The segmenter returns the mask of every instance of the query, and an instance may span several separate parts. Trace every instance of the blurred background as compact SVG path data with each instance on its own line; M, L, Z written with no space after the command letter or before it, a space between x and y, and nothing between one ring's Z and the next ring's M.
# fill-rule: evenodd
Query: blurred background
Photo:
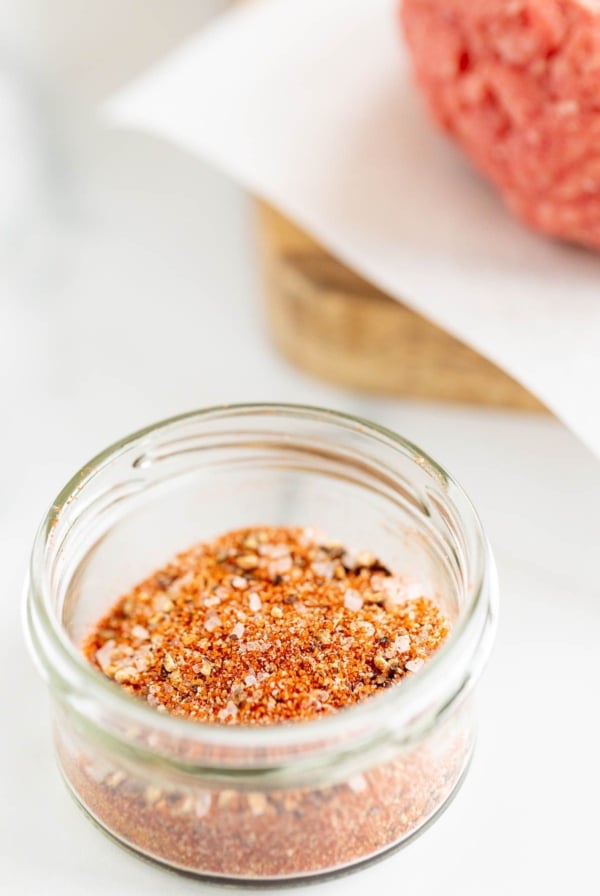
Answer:
M91 892L88 861L113 863L114 847L81 822L56 776L40 720L45 717L45 696L19 638L19 598L36 525L64 482L93 455L118 438L157 419L205 405L246 400L303 401L358 413L396 428L439 458L464 484L484 518L499 561L503 593L503 615L496 656L509 657L513 678L519 678L520 702L507 698L506 659L491 664L479 753L469 782L455 808L425 840L438 851L440 875L462 876L461 849L493 860L488 832L505 814L522 881L534 884L556 830L551 813L540 817L553 765L540 759L540 744L552 742L559 754L590 706L592 681L575 693L556 671L557 656L568 665L575 631L583 635L598 598L595 558L600 515L600 478L596 462L571 434L547 415L377 397L326 384L289 366L273 349L265 327L253 199L198 160L154 138L108 128L97 113L102 101L218 13L226 3L204 0L3 0L0 43L0 558L4 589L2 661L12 674L0 687L7 716L17 718L25 695L30 709L4 740L3 767L15 772L0 777L0 802L13 808L0 816L0 881L10 893ZM143 876L145 893L163 892L162 878L122 855L113 877L114 893L132 893ZM527 792L515 813L513 791L484 772L500 760L498 745L512 770L528 765ZM553 795L565 818L578 815L577 788L570 779L554 780ZM520 742L511 735L528 721L534 702L538 711L537 741ZM596 755L592 736L582 743L580 794ZM461 892L492 892L483 863ZM404 865L407 873L428 855L419 842ZM553 871L556 883L575 883L570 863ZM569 628L560 623L566 593L572 607ZM552 718L558 700L566 724L558 731ZM450 837L455 823L464 833L464 849ZM578 854L593 829L582 826ZM541 634L540 618L553 627L550 636ZM548 668L552 670L553 693L545 687ZM577 647L592 657L592 641ZM511 881L500 875L497 893ZM31 863L31 842L39 852Z
M51 3L40 0L3 0L3 42L5 50L23 63L29 63L44 79L51 79L54 90L61 91L62 96L83 104L97 102L162 55L227 5L227 0L172 0L167 4L158 0L107 0L103 3L96 0L83 4L74 0L55 0Z

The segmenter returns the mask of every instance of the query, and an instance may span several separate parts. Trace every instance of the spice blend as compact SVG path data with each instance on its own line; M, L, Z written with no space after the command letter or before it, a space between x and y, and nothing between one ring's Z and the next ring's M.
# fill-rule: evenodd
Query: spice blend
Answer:
M355 703L415 672L446 638L450 626L432 601L385 567L374 555L366 552L351 554L340 543L320 540L309 529L267 528L235 531L184 552L120 599L84 642L84 653L90 662L132 694L144 699L158 710L204 722L260 724L311 719Z
M234 880L259 881L311 876L351 867L386 852L421 828L447 802L463 772L472 746L467 723L457 720L394 759L330 786L248 791L177 784L136 775L79 744L66 741L64 728L56 732L58 750L67 780L86 810L108 831L135 850L172 867L195 874Z
M235 531L186 551L120 599L84 641L83 650L89 661L130 693L164 713L225 725L260 725L314 719L363 700L417 671L447 637L450 625L432 601L367 552L355 554L307 529L260 528ZM257 790L231 789L189 776L175 779L166 771L138 769L91 745L65 721L55 731L65 775L84 806L104 827L138 851L183 870L230 879L265 880L311 875L352 865L382 853L416 831L446 802L465 766L471 745L467 706L412 747L341 782L282 786Z

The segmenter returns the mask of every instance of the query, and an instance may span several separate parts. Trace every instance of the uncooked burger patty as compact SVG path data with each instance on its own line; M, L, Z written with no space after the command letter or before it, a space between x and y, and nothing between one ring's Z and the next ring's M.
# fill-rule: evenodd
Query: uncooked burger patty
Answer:
M554 236L600 249L600 0L404 0L400 8L405 35L413 57L417 80L438 123L460 143L476 166L497 185L512 210L531 226Z

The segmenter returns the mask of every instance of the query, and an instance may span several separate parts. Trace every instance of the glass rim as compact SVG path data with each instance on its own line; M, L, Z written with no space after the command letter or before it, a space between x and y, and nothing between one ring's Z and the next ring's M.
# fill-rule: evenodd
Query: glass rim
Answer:
M405 717L418 716L418 710L440 701L438 693L464 647L469 647L465 666L477 660L477 674L483 666L490 649L496 614L497 592L494 560L482 523L469 497L457 481L437 462L415 444L386 427L355 415L309 405L278 403L243 403L218 405L173 416L140 429L108 446L72 476L54 500L39 526L34 540L25 592L25 628L30 650L44 677L51 683L57 679L84 702L95 699L106 710L112 710L131 721L173 737L206 746L250 750L278 747L317 746L338 736L368 729L387 717L388 727L393 728L393 714L405 708ZM89 663L68 636L62 621L53 610L46 560L52 532L60 518L63 508L77 499L94 476L122 453L147 437L188 421L214 419L261 414L280 414L299 418L308 417L351 430L384 443L421 467L428 467L434 477L456 492L464 505L460 514L460 524L465 524L465 513L474 535L477 550L475 580L470 582L468 605L460 612L447 640L419 671L402 682L402 686L392 687L330 715L307 721L255 726L206 723L162 713L122 689ZM465 680L476 680L479 675L464 669ZM45 641L43 650L36 635L41 630ZM410 729L418 727L418 718Z

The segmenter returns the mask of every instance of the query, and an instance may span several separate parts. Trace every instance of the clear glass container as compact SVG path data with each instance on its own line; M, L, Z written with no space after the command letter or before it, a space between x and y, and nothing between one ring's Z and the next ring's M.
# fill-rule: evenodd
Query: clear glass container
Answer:
M261 883L329 875L367 863L409 842L438 816L458 787L468 768L475 735L474 689L490 647L495 620L497 588L493 557L476 513L462 490L438 464L394 433L360 419L313 408L263 405L215 408L173 419L141 431L105 451L80 471L61 492L41 526L33 550L26 610L27 629L33 653L50 689L54 710L54 735L59 764L71 792L90 816L120 843L173 868L214 880ZM79 649L82 637L118 597L183 548L228 530L255 525L317 526L349 546L371 550L435 600L452 623L452 632L442 648L417 673L360 704L315 721L256 727L203 724L161 713L128 694L86 662Z

